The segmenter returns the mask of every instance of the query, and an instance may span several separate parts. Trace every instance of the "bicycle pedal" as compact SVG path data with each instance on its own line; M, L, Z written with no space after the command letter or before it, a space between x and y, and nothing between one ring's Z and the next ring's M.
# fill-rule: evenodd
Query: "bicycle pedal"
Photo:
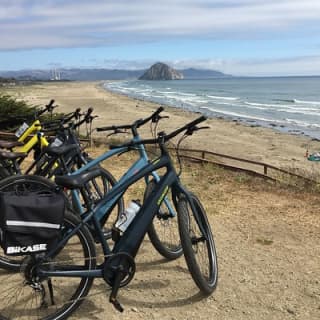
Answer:
M111 296L109 300L110 302L113 306L114 306L116 310L122 313L124 310L124 309L117 299L115 298L111 298Z

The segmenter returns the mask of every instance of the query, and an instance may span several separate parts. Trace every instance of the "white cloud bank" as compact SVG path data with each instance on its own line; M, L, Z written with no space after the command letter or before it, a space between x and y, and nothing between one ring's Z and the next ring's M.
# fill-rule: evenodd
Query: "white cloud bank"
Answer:
M272 32L287 32L291 30L298 30L317 23L320 19L320 0L314 0L237 0L164 0L157 2L146 0L131 1L125 0L93 0L89 1L77 0L45 0L41 1L29 0L3 0L0 4L0 18L1 34L0 49L5 50L41 48L96 46L120 43L135 42L178 37L210 37L214 39L237 38L248 38L255 37Z
M271 40L275 38L306 38L320 32L320 0L169 0L156 1L148 0L22 0L1 0L0 5L0 51L59 48L106 47L121 44L141 44L142 49L144 43L182 40L195 39L210 41L221 40L252 40L260 39ZM237 75L307 75L320 74L320 58L313 53L299 57L294 53L283 59L273 59L263 58L247 60L241 59L214 59L190 60L166 61L176 67L198 67L214 69ZM116 67L129 66L130 61L117 61ZM150 60L145 61L136 61L136 65L147 67ZM103 61L102 66L112 66L116 61ZM141 59L146 58L141 49ZM130 59L130 51L127 58Z

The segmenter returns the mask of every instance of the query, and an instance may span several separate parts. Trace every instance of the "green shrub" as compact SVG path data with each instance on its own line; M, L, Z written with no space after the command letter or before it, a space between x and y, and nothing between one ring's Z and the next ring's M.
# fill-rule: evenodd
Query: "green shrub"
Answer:
M26 102L22 101L18 101L10 96L6 95L0 95L0 130L10 129L18 126L24 121L29 121L33 119L35 111L35 107L28 106Z
M39 108L36 106L29 106L26 102L22 100L18 101L14 98L8 95L0 95L0 130L13 130L20 126L23 122L27 122L29 124L33 122L35 118L36 109L42 109L41 107ZM58 113L50 114L47 112L40 116L40 121L43 122L61 118L63 115L63 113Z

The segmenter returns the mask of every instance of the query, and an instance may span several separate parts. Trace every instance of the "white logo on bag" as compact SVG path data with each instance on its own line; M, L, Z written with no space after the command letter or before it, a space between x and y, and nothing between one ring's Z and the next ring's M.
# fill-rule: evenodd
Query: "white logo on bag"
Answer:
M12 246L7 248L7 254L24 253L35 252L42 251L46 251L47 249L47 244L34 244L36 245L28 246L22 246L24 247L18 246Z

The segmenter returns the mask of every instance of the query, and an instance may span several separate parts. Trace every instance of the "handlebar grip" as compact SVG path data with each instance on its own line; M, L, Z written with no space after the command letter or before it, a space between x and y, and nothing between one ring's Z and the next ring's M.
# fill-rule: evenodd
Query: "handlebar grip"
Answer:
M97 133L98 132L107 131L115 130L118 128L115 126L107 126L105 127L100 127L96 128Z
M96 128L97 132L108 131L115 131L119 129L131 129L132 127L132 125L121 125L117 126L115 125L111 125L113 126L109 126Z
M46 105L47 110L48 109L52 107L55 101L54 99L51 99L48 105Z
M89 108L88 109L86 114L85 114L83 119L74 125L74 128L80 127L81 125L89 120L94 109L91 107Z
M137 128L145 124L161 113L164 109L161 105L155 112L148 117L144 119L139 120L135 123L137 123Z
M190 129L200 123L208 119L207 118L206 116L200 116L200 117L191 122L180 128L176 130L165 136L165 141L167 141L169 140L180 133L188 129Z
M39 117L40 116L44 113L48 111L53 110L54 106L53 108L53 105L55 101L54 99L51 99L49 103L50 104L45 105L45 108L36 112L35 117Z

